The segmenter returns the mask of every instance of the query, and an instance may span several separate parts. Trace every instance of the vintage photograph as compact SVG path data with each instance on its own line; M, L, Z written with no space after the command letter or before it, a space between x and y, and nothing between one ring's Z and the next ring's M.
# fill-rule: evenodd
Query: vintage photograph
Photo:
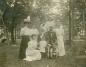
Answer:
M0 67L86 67L86 0L0 0Z

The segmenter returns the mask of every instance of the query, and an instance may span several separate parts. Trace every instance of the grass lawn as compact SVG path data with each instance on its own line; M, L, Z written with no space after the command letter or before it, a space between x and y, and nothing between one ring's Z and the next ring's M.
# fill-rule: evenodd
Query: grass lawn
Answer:
M1 49L0 50L3 50L4 49L6 54L7 55L3 57L8 59L4 60L3 59L1 56L0 58L2 58L3 62L3 64L1 60L0 64L1 63L0 67L76 67L75 65L75 61L74 61L73 57L67 55L67 56L60 58L53 59L43 58L39 61L35 61L29 62L23 61L18 59L19 45L15 46L11 45L7 45L5 48ZM70 53L69 51L68 53ZM67 46L67 48L68 48L68 47ZM5 63L5 66L4 65Z

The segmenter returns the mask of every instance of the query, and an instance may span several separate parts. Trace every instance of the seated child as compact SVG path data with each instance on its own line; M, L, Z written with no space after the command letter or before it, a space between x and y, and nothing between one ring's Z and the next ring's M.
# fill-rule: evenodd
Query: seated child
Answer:
M26 50L26 58L24 60L28 61L32 61L39 60L41 59L41 55L40 50L37 49L38 44L36 38L35 40L36 35L33 34L31 37L31 39L28 43L28 48Z

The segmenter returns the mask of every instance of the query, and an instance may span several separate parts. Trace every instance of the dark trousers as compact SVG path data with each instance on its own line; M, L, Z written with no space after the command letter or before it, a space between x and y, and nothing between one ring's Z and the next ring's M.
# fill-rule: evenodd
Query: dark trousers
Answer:
M49 58L53 58L54 57L56 53L55 52L56 49L54 45L50 45L52 46L47 46L47 57Z

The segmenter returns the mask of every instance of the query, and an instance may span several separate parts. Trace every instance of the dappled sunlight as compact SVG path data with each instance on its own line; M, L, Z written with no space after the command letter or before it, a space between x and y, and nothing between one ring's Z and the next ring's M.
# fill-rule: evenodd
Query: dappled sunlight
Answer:
M86 0L0 0L0 33L2 33L2 35L0 35L0 56L0 65L3 64L1 65L7 64L8 67L22 67L20 66L29 67L27 66L34 67L72 67L78 67L79 64L86 62L83 60L86 60L86 22ZM32 49L33 55L35 58L36 56L36 54L40 54L40 59L43 55L45 56L40 50L39 42L41 41L41 43L40 45L45 43L46 42L50 49L47 49L47 52L50 51L51 51L51 56L51 57L55 56L55 58L51 58L49 57L50 53L49 53L45 53L49 55L46 57L42 57L42 59L41 60L33 61L28 63L27 61L19 60L18 56L19 54L20 47L20 43L21 41L24 46L22 47L25 47L25 43L29 42L30 39L31 41L32 39L30 48L32 47L33 49L36 40L37 44L36 48L34 48L34 52ZM53 43L54 44L56 44L56 51L52 51L55 49L51 49ZM63 44L64 49L63 51L65 52L61 52L62 48L61 50L59 49L61 45L62 44ZM22 28L24 27L24 28L21 35L21 33L20 29ZM64 53L64 55L62 58L60 54L60 53ZM52 43L48 43L48 40L51 40ZM35 37L32 37L32 33L33 35L38 35ZM52 42L56 37L56 42ZM45 36L45 34L46 32L50 33ZM53 38L53 34L54 32L56 36L54 37ZM59 51L58 55L55 54ZM24 40L28 42L23 42ZM6 45L6 48L4 48L5 46L3 45ZM26 53L30 54L29 52ZM25 39L23 37L24 35ZM6 41L4 40L5 38L6 40ZM27 50L30 51L32 51L31 50ZM39 56L36 57L39 58ZM59 41L62 40L64 41ZM23 26L27 26L25 27ZM44 35L45 37L43 37ZM59 44L60 46L58 46ZM21 52L23 52L22 50ZM79 67L81 67L80 65ZM43 38L43 41L42 39ZM26 48L25 49L26 51ZM32 58L33 60L33 57ZM74 66L75 65L77 66Z

